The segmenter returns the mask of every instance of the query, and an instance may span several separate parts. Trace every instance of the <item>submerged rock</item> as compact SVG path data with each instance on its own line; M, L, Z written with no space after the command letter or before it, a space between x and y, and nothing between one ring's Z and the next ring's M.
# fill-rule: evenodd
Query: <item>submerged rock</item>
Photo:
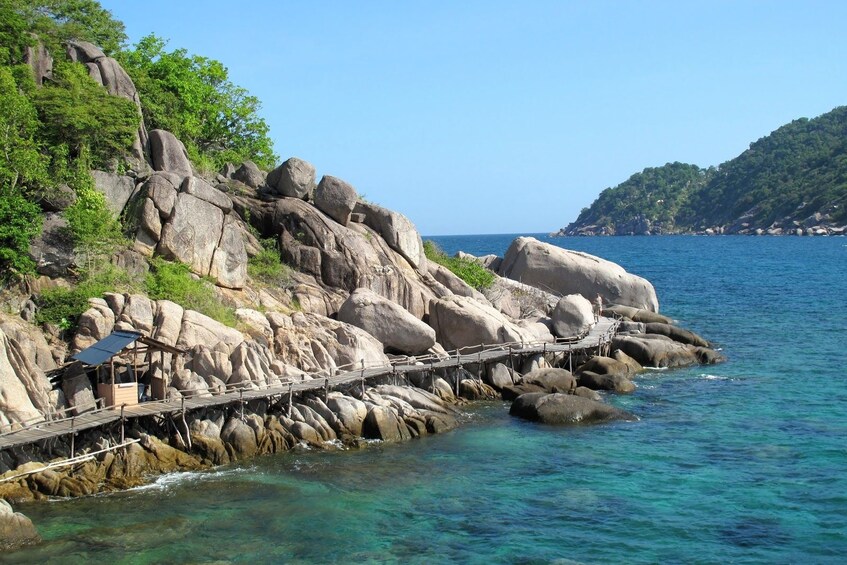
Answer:
M13 510L9 503L0 498L0 549L5 550L10 550L19 548L28 545L40 543L42 539L29 518L22 514Z
M527 420L550 424L584 424L601 423L618 420L636 421L637 417L630 413L612 406L583 397L569 394L528 393L520 396L514 401L510 409L510 414Z

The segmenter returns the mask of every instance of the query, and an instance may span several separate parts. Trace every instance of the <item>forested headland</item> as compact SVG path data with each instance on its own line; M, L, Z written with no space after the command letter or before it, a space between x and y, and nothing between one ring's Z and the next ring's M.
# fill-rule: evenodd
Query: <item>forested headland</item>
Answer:
M576 220L560 231L559 235L612 235L685 233L788 234L843 234L847 220L847 107L842 106L813 119L802 118L791 122L753 143L739 156L720 165L706 168L677 162L643 170L615 187L605 189L588 208L583 209Z

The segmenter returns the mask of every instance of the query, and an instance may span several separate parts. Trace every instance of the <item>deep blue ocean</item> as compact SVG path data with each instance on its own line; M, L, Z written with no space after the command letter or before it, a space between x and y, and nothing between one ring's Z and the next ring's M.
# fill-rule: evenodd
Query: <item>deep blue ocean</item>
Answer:
M33 519L46 541L38 548L0 556L8 562L115 563L330 563L844 563L847 553L847 238L678 236L550 239L535 235L556 245L600 255L654 282L662 312L718 344L730 360L722 365L642 373L633 395L607 397L608 401L639 415L639 422L580 427L546 427L510 418L505 402L473 404L457 431L397 445L374 444L362 450L286 453L208 472L167 476L147 487L122 493L17 507ZM514 235L432 237L446 252L504 253Z

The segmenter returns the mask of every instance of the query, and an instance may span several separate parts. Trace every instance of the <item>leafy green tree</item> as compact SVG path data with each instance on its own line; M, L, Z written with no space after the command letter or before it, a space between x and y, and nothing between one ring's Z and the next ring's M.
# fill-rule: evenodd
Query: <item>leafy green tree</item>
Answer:
M39 125L35 108L27 97L21 92L10 68L0 66L0 265L4 278L14 275L25 274L33 271L34 265L28 255L29 241L40 232L42 223L41 211L30 196L35 188L48 182L47 173L47 158L40 152L36 137Z
M211 161L215 167L229 161L235 162L249 159L266 169L272 168L277 162L267 124L259 115L261 105L258 99L230 81L227 69L218 61L204 57L190 54L183 48L168 52L164 40L152 34L143 38L131 49L120 54L119 60L132 77L138 89L147 126L169 130L185 144L193 161Z
M42 138L52 145L67 145L71 151L71 158L80 155L84 146L91 151L93 165L100 165L112 157L126 151L131 147L139 121L138 109L133 102L110 94L101 86L88 76L85 66L74 63L58 62L54 67L54 80L52 84L37 90L34 97L42 125Z
M107 54L115 54L122 48L127 38L124 24L115 18L95 0L0 0L0 45L6 46L10 50L6 62L17 63L22 62L23 48L34 43L32 33L45 44L55 58L62 50L62 42L73 39L89 41L100 47Z

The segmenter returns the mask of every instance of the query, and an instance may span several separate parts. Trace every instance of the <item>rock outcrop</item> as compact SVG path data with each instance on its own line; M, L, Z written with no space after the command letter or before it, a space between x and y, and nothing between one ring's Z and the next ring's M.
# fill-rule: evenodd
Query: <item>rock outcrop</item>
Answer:
M350 220L350 217L358 199L358 195L353 187L341 179L326 175L320 181L315 192L314 203L317 208L342 226L346 226Z
M15 512L6 500L0 499L0 549L6 551L16 549L25 546L39 543L43 540L35 528L31 520L19 512Z
M591 303L584 297L578 294L571 294L561 298L551 314L553 329L556 335L563 338L572 337L580 337L587 333L595 323L595 318Z
M292 156L267 175L266 184L271 194L300 199L309 199L313 194L316 188L315 181L316 175L314 166L307 162Z
M527 420L556 425L591 424L601 423L618 420L631 421L638 419L632 414L604 403L571 394L549 394L540 392L523 394L514 401L510 409L510 414Z
M431 301L430 307L430 325L435 329L437 341L448 350L461 349L467 352L483 344L534 342L538 339L534 332L519 326L497 310L468 297L454 295ZM550 342L554 337L548 333Z
M361 288L354 291L342 305L338 313L338 319L363 329L383 343L387 349L414 355L424 353L435 344L435 331L429 326L398 305L365 288Z
M568 250L527 237L519 237L512 242L498 271L501 275L544 289L550 289L562 295L577 294L591 298L599 294L605 303L617 303L656 312L659 307L655 290L649 281L627 272L617 264L585 253Z

